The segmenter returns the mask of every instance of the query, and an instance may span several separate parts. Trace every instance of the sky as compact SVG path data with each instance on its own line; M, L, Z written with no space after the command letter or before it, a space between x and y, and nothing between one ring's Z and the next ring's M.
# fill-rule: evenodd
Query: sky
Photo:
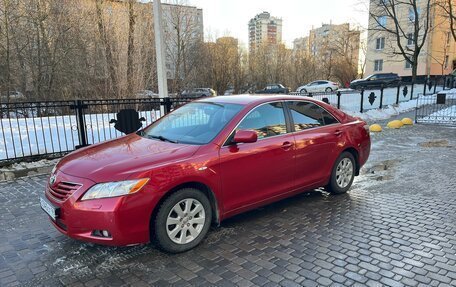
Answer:
M283 18L283 39L287 46L291 47L294 39L308 35L310 29L319 27L324 23L342 24L346 22L363 27L367 27L368 15L365 0L186 0L188 4L203 9L204 17L205 36L209 41L222 36L232 36L238 38L241 44L246 45L248 42L248 23L251 18L264 11L270 12L272 16ZM176 0L162 0L163 3L171 3Z

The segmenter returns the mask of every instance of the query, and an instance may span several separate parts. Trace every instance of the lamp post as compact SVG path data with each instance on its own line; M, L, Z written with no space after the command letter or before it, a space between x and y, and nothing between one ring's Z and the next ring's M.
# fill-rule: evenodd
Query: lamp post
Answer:
M166 64L166 56L163 27L162 14L162 8L160 0L154 0L153 3L154 28L155 34L156 60L157 65L158 91L159 97L164 99L168 97L167 73Z

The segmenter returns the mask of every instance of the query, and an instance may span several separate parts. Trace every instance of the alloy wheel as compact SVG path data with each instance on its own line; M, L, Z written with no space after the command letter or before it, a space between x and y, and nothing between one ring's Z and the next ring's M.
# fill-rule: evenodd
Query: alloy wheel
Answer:
M343 158L338 165L336 171L336 181L338 186L343 189L347 187L350 183L353 177L353 172L354 170L352 161L348 158Z
M169 213L166 222L166 229L168 237L175 243L182 245L190 243L198 237L202 231L205 223L205 213L204 206L197 200L192 198L188 198L182 200L175 205L174 206Z

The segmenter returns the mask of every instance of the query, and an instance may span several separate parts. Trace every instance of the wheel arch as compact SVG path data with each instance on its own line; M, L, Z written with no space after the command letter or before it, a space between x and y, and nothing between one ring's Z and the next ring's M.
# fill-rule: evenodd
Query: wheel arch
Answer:
M219 225L220 223L220 212L217 199L214 193L209 186L203 183L196 181L190 181L188 182L182 183L172 188L162 196L156 206L152 212L150 219L150 226L154 226L152 224L156 218L159 207L166 199L174 193L182 189L187 188L193 188L198 190L204 193L208 198L211 205L212 213L212 224Z
M347 152L351 153L355 159L356 168L355 171L355 176L358 176L360 172L359 151L352 147L349 147L342 151L342 153Z

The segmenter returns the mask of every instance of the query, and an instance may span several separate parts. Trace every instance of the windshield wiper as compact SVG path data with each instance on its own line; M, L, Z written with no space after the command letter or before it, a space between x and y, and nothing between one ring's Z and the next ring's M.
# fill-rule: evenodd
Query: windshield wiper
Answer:
M148 137L151 138L160 140L165 142L169 142L172 143L177 144L178 142L167 138L160 135L160 136L149 135Z

